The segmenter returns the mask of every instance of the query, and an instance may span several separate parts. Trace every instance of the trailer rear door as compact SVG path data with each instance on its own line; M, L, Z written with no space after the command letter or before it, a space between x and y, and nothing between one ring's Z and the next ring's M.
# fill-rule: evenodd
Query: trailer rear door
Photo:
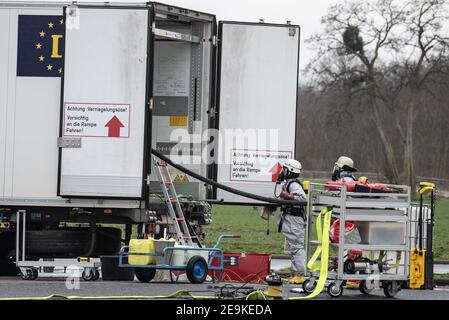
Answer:
M277 175L283 163L295 155L299 49L300 26L257 23L227 22L219 22L219 30L217 104L219 133L216 159L216 175L217 181L231 187L264 196L272 197ZM252 202L253 200L243 198L217 189L217 199L222 199L227 202Z
M59 23L66 23L64 39L65 48L64 53L61 111L61 129L58 143L60 150L58 195L70 197L131 198L141 199L144 195L146 173L145 159L149 150L145 147L149 142L146 136L151 131L148 111L150 92L149 79L151 60L149 53L151 19L150 8L144 7L85 6L65 7L64 20Z

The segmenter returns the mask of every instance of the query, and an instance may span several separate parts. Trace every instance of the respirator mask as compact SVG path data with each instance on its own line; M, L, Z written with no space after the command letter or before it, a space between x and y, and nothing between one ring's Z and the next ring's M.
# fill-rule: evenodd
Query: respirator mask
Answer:
M298 178L299 176L299 174L297 173L291 172L288 168L284 166L278 176L277 181L276 183L279 184L286 180Z
M335 164L333 168L332 175L332 181L338 181L340 178L341 168L339 167Z
M278 184L288 179L289 172L288 168L284 166L279 174L278 173L277 182Z

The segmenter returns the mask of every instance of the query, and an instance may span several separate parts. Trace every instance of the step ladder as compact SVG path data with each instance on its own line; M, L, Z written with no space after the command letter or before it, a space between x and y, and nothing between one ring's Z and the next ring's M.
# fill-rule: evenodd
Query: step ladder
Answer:
M153 158L153 162L156 169L156 173L158 177L168 210L170 217L173 222L178 240L178 242L185 246L202 247L199 239L187 220L186 220L183 212L167 166L167 163L154 157Z

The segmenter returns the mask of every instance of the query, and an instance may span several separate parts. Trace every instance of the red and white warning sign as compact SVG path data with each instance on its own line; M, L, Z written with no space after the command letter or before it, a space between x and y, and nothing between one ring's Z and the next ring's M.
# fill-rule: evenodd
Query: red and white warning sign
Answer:
M130 104L88 103L64 103L64 115L63 136L69 136L92 137L128 138L130 131L129 125L130 121Z
M292 158L292 151L271 151L249 150L241 150L233 149L231 152L230 181L253 182L275 182L286 160Z

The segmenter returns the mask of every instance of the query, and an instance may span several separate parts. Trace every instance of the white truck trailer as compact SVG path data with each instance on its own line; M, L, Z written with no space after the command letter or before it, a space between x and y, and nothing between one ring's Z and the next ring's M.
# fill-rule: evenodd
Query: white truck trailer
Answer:
M139 224L138 233L158 233L158 226L169 226L164 202L160 200L159 184L151 168L151 148L157 150L199 174L231 187L266 196L273 196L273 178L282 162L295 155L295 143L300 29L297 25L221 21L217 23L214 15L154 2L136 4L84 3L37 2L0 2L0 256L0 272L6 271L6 259L18 253L14 245L17 212L27 212L26 251L30 258L92 256L117 252L121 239L120 229L104 228L97 224L127 224L126 239L131 236L131 225ZM179 195L184 195L183 206L186 215L196 233L202 234L201 226L210 222L210 214L203 202L213 200L225 203L248 203L252 201L210 187L176 170L170 170ZM273 140L267 148L260 147L264 132ZM235 137L244 137L243 145ZM91 227L80 227L89 222Z

